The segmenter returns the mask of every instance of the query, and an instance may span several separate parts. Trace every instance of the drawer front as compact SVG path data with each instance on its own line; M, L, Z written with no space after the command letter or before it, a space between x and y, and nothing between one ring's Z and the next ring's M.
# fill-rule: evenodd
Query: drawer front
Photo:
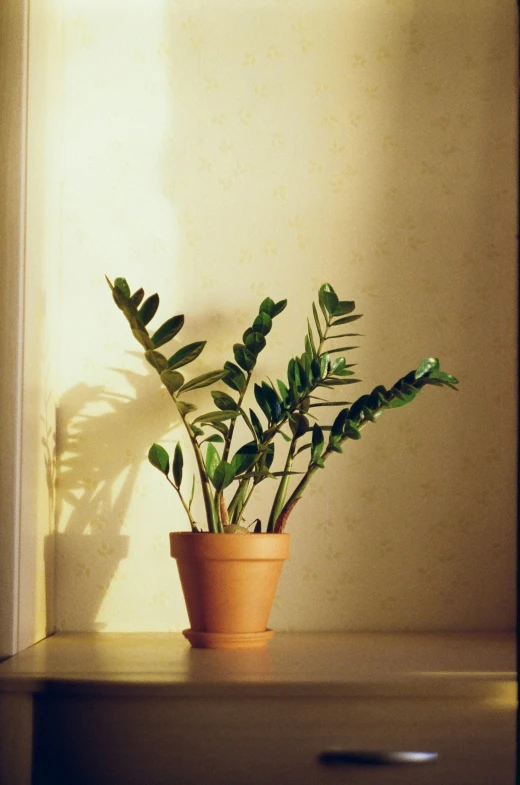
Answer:
M127 785L248 785L338 785L342 783L366 785L512 785L515 781L515 707L487 706L474 700L318 699L196 699L102 698L67 695L35 698L35 753L33 785L113 785L118 782ZM373 765L363 760L325 764L319 757L334 750L347 753L400 752L437 752L438 759L430 763Z

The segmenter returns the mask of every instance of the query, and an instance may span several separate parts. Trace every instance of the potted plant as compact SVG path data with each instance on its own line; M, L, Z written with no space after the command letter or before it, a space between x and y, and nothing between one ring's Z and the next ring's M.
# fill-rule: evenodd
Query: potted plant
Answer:
M156 293L146 299L142 288L132 293L125 278L116 278L113 285L107 277L115 303L123 313L148 362L159 375L176 408L194 455L198 477L186 484L182 443L176 443L171 460L165 448L153 443L147 457L176 491L188 519L191 532L170 534L171 555L176 558L192 628L183 632L193 646L222 648L262 646L272 634L267 623L283 561L288 556L289 536L285 531L287 520L310 482L334 453L341 453L346 442L358 440L365 425L376 422L384 411L406 405L427 385L446 386L456 390L457 379L441 370L438 359L428 358L388 389L381 385L351 402L323 396L359 381L342 353L358 347L346 345L336 348L334 339L358 337L345 327L360 318L353 301L340 300L330 284L323 284L318 291L318 305L312 303L312 322L308 318L303 353L289 360L286 380L252 382L253 371L276 318L286 307L286 299L276 303L269 297L263 300L253 321L233 348L233 361L227 361L222 368L186 378L183 370L200 356L207 341L195 341L176 350L169 358L159 350L181 332L185 316L175 314L150 333L147 328L158 310L159 297ZM268 520L247 524L246 513L256 488L264 481L274 482L273 500ZM190 399L190 392L219 384L228 388L210 389L214 407L202 414ZM194 519L192 507L197 481L204 504L207 532ZM248 432L248 440L236 449L233 443L237 421L242 420ZM336 408L340 411L320 424L321 414ZM272 464L283 448L282 468L275 470ZM255 407L245 406L251 384ZM220 534L249 535L216 537Z

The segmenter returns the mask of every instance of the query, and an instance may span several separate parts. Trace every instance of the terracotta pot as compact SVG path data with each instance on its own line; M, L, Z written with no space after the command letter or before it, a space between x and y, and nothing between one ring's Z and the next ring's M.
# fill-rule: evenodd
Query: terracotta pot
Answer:
M208 648L247 648L263 646L274 633L266 628L284 560L288 557L290 534L250 534L246 535L172 532L170 536L171 555L176 559L191 627L183 632L193 647Z

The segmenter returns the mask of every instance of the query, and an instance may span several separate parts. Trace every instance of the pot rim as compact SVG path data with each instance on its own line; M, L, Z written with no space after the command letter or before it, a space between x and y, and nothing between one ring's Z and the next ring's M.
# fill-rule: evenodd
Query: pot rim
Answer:
M170 532L170 553L173 558L235 560L286 560L289 554L290 534L253 533L248 535L225 535L208 532L197 533L193 532Z

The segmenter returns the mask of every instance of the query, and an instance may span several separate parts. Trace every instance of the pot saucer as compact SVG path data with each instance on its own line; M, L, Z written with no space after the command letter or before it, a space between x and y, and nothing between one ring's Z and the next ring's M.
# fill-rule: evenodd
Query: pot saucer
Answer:
M230 633L195 631L187 628L182 633L194 648L229 649L244 649L259 648L265 646L275 633L272 629L267 629L262 632L250 633Z

